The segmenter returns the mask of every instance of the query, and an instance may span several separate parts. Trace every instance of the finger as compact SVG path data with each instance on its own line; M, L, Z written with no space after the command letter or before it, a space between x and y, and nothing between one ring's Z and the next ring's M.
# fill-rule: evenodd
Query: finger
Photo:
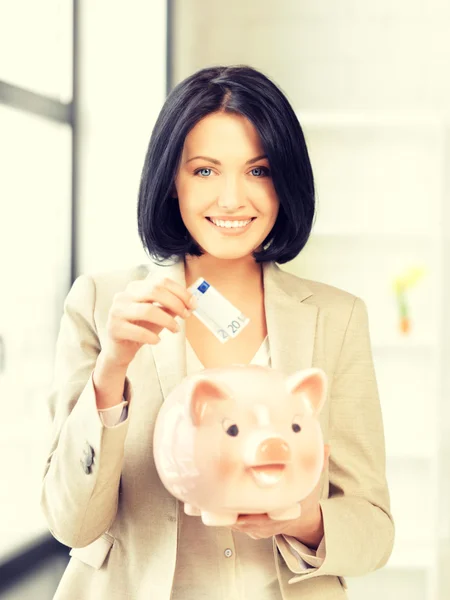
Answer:
M161 308L171 316L178 316L182 318L187 318L191 313L192 309L188 309L185 304L168 290L158 288L158 289L146 291L141 290L129 292L129 297L134 304L151 304L155 305L159 308Z
M184 304L187 309L192 309L193 305L191 303L194 296L192 292L185 287L169 278L166 277L158 281L146 280L146 283L150 283L150 290L158 290L163 289L168 291L175 296Z
M252 528L251 527L249 532L249 528L246 526L231 526L230 528L234 531L241 532L239 533L244 533L248 535L250 534ZM253 524L253 529L255 529L255 527Z
M161 340L157 334L143 327L136 324L124 321L119 324L114 337L119 340L136 342L142 344L148 343L149 344L157 344Z
M192 292L186 288L174 281L168 278L165 278L160 285L157 286L157 289L160 290L168 291L175 296L180 299L188 310L192 310L192 309L196 304L196 300Z
M271 520L266 513L262 514L258 514L240 515L237 521L238 524L244 526L253 526L264 525Z
M134 322L142 326L147 327L154 325L169 329L173 332L177 332L180 330L179 326L174 317L170 315L167 311L153 304L135 302L131 304L125 305L121 312L121 316L128 321Z
M230 528L241 533L244 533L253 539L258 539L259 537L259 535L255 534L254 531L255 528L253 526L253 532L250 528L250 531L246 528L232 527Z
M128 292L134 302L145 303L153 302L183 318L187 318L190 314L192 308L189 304L189 298L181 298L175 294L169 289L160 285L148 288L140 286L139 288L129 286L132 288Z
M167 289L162 287L158 287L152 291L152 301L166 310L169 310L173 313L183 318L187 318L192 313L192 306L182 300Z

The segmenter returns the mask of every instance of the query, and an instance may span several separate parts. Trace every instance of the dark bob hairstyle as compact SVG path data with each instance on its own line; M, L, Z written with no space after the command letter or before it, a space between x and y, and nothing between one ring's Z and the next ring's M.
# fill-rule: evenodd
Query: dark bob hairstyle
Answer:
M296 257L304 247L310 235L315 213L315 193L312 169L302 129L292 108L282 91L262 73L246 65L207 67L188 77L176 86L166 99L153 129L145 159L139 188L138 209L138 229L141 240L151 257L160 260L188 255L201 256L203 252L187 230L182 220L178 203L171 195L186 136L199 121L210 113L223 112L243 115L255 126L268 159L274 186L279 202L279 213L271 232L263 242L261 251L252 253L256 262L273 261L284 263Z

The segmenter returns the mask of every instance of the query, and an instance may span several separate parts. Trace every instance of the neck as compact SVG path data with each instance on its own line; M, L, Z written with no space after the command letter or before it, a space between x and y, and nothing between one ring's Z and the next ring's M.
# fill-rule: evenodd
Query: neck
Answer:
M185 269L186 283L187 287L193 283L200 277L202 277L225 295L234 291L240 291L241 293L246 290L261 290L263 285L262 265L256 263L253 257L242 259L219 259L205 254L199 257L185 256Z

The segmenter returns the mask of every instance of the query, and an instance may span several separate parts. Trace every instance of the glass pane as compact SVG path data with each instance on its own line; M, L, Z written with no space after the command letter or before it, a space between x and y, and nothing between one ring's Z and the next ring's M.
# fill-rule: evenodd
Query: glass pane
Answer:
M70 101L72 94L72 0L15 0L0 3L0 79L35 92L41 93L66 102Z
M0 443L2 455L14 458L2 461L5 485L0 486L0 505L5 508L0 512L0 557L37 533L46 531L39 505L40 482L48 446L49 424L46 401L51 385L55 344L63 300L69 288L70 260L71 131L68 126L59 124L0 105L0 163L2 170L0 181L0 271L1 283L0 306Z

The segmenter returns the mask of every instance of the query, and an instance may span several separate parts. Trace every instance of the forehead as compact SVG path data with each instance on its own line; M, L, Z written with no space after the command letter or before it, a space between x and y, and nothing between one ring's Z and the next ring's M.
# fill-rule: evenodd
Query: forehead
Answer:
M242 155L246 160L263 152L262 143L254 125L246 118L241 115L226 113L213 113L200 120L186 136L183 150L184 154L201 153L216 158L231 152L234 155Z

